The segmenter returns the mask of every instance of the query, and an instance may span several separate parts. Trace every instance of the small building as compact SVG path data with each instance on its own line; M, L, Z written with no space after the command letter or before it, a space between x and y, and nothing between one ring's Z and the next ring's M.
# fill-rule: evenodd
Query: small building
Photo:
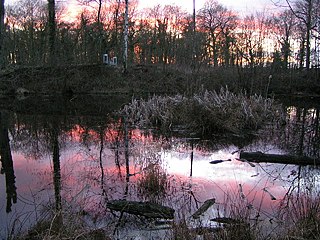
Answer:
M103 54L103 63L107 65L116 66L117 66L118 63L117 58L118 57L115 57L109 58L109 55L107 54Z

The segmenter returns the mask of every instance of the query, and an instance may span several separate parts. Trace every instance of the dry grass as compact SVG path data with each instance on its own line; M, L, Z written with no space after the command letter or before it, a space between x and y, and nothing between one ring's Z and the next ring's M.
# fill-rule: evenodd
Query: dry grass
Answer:
M164 239L186 240L201 239L231 240L235 239L244 240L268 240L315 239L320 239L319 223L320 221L320 197L301 195L292 195L284 200L284 204L281 209L284 224L278 234L266 235L262 232L258 217L262 213L252 206L240 192L226 194L225 198L222 202L218 203L213 206L217 211L218 224L207 227L200 225L193 225L186 219L177 220L172 223L170 233L165 234ZM45 220L38 222L27 234L16 239L98 239L110 239L111 232L106 229L98 229L94 230L86 225L82 214L69 212L63 212L61 216L50 210L51 214ZM139 184L150 184L143 186L145 193L156 192L160 192L166 190L160 185L166 180L161 177L163 173L157 166L155 166L149 170L155 176L143 178ZM62 216L64 221L58 221L61 225L57 225L57 219Z
M141 177L138 181L138 187L139 193L143 195L144 196L148 196L149 200L153 200L157 198L165 195L169 186L169 181L168 176L164 170L163 170L159 164L156 164L150 163L146 169L144 171Z
M173 224L172 229L172 235L170 239L179 240L185 240L204 239L202 240L217 239L215 238L214 237L214 233L213 233L215 230L208 228L201 227L197 228L190 228L185 220L181 220L180 222L176 223ZM203 238L199 238L200 235Z
M280 239L288 240L291 239L320 239L320 196L317 190L310 190L314 188L306 188L302 191L300 191L289 194L287 196L283 201L282 208L281 206L280 213L283 220L284 235Z
M75 211L71 208L66 208L57 212L52 204L49 205L42 208L40 220L25 233L15 237L12 239L25 240L29 239L36 240L41 240L45 239L49 240L68 239L74 239L85 240L89 239L104 240L109 239L103 229L94 229L88 225L88 224L84 219L84 211Z
M198 135L207 136L217 133L234 133L238 134L256 130L262 128L265 123L280 120L283 116L280 106L272 99L267 99L257 95L247 97L246 94L236 94L231 92L227 89L222 88L219 92L204 91L203 93L197 94L191 97L187 97L180 95L176 95L172 97L154 96L146 100L132 100L131 104L125 106L120 112L128 117L128 121L140 128L156 128L165 132L182 128L190 132Z

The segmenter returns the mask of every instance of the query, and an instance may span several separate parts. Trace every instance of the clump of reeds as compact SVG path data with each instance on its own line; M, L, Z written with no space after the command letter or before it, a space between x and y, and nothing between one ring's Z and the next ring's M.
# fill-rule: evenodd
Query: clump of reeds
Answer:
M174 222L172 226L172 235L170 239L179 240L186 240L203 239L215 239L214 236L212 229L204 227L191 228L187 223L185 219L182 219L182 220L178 222ZM199 236L203 236L200 239Z
M284 200L280 210L283 220L284 230L285 235L278 239L320 239L320 197L317 191L312 192L307 189L301 192L288 194Z
M103 229L93 229L84 219L85 211L74 211L69 208L64 210L56 211L54 206L50 204L43 208L40 219L25 234L21 234L14 238L19 240L30 239L38 240L49 239L55 240L62 239L77 239L81 240L88 239L93 239L102 240L109 239L106 233Z
M234 239L245 240L251 240L261 239L258 232L260 232L259 225L257 224L259 220L258 217L260 215L259 210L254 207L251 202L249 202L244 192L243 192L241 184L239 184L239 189L235 192L225 192L225 197L223 202L217 204L217 217L211 220L217 223L220 227L218 231L214 234L214 239L221 240L230 240Z
M165 196L166 192L169 187L169 181L167 173L163 170L159 164L150 163L144 170L142 174L142 175L138 181L138 187L139 193L146 197L150 200L155 200L161 196Z
M231 133L242 133L246 131L250 131L260 129L266 123L271 121L280 119L282 116L280 107L273 99L265 98L257 95L249 96L243 93L236 94L231 92L226 88L221 88L220 92L212 91L205 91L190 97L186 97L181 95L171 96L154 96L146 100L132 100L131 104L125 106L120 112L123 115L127 116L128 121L134 125L141 128L158 128L164 131L169 131L182 127L195 134L208 136L218 132Z

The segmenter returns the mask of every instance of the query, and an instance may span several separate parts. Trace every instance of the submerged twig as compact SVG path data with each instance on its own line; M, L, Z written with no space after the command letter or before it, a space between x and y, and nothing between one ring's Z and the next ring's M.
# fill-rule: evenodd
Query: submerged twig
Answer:
M269 195L272 201L273 200L277 200L275 196L269 192L266 188L263 188L262 190L269 194Z

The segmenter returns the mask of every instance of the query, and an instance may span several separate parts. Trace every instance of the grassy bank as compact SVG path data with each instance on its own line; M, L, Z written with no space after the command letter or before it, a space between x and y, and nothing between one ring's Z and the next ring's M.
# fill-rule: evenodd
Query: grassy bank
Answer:
M192 94L198 92L202 89L211 90L219 90L221 86L228 86L231 91L236 92L246 91L249 94L257 94L265 96L269 94L288 94L307 93L312 96L320 94L320 83L317 79L317 73L312 72L312 70L308 73L293 69L272 73L268 68L246 69L248 68L238 69L235 67L224 68L202 67L193 71L189 68L172 65L165 66L161 65L139 65L131 66L124 75L121 67L113 67L102 65L64 65L66 66L46 67L21 67L9 68L0 72L0 94L15 94L18 89L26 89L28 93L37 94L53 94L62 93L67 94L74 93L78 94L87 93L144 93L183 93Z

